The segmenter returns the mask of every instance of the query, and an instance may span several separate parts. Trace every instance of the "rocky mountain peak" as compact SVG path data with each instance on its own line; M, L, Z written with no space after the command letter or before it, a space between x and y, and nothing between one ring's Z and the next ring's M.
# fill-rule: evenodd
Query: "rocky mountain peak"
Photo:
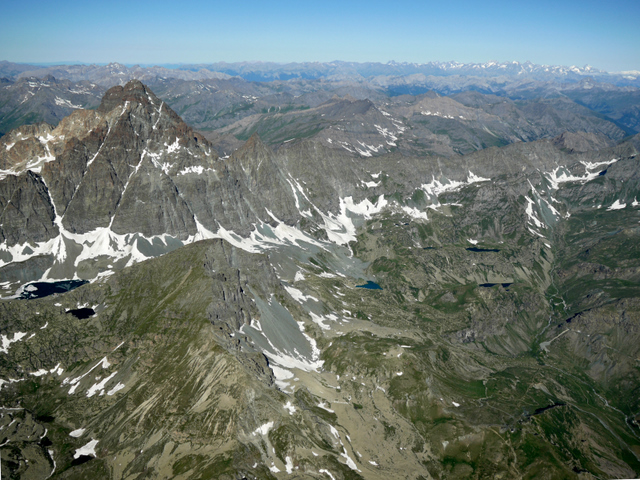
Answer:
M231 155L230 159L230 163L239 163L243 168L253 170L266 159L270 159L273 157L274 153L271 148L264 144L258 133L254 133L244 144Z
M131 80L123 86L118 85L111 88L106 92L97 111L104 113L110 111L117 106L123 104L128 101L145 105L152 104L158 104L162 103L143 83L138 80Z
M262 141L258 133L253 133L243 146L235 152L234 157L243 154L253 154L258 152L271 151Z

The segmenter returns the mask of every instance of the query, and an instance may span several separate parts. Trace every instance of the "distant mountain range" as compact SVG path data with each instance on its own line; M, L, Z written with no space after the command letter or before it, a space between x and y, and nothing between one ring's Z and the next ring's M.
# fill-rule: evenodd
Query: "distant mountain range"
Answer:
M530 62L521 63L516 61L510 62L465 63L453 62L403 63L394 62L382 63L367 62L363 63L338 61L332 62L277 63L271 62L249 62L175 65L170 68L163 66L142 67L137 65L130 67L117 63L105 65L69 65L39 66L1 61L0 66L0 76L12 79L28 76L40 77L50 75L75 81L86 80L111 86L115 79L125 82L133 78L146 81L152 78L178 78L188 80L199 80L237 76L249 81L269 81L298 79L311 80L317 79L383 82L400 77L413 81L426 77L454 77L461 76L485 78L499 77L551 81L575 82L585 77L591 77L620 86L631 85L640 86L640 71L611 73L590 67L536 65Z
M297 68L297 75L289 79L254 81L209 70L203 66L179 69L128 67L118 64L103 66L60 66L28 71L25 65L3 63L0 67L10 78L3 78L0 90L0 134L25 124L44 122L54 125L77 108L95 108L108 87L122 84L133 78L142 79L190 125L207 136L221 156L227 155L255 133L274 148L296 138L320 138L330 147L348 149L366 156L396 151L411 155L439 154L449 156L516 142L555 137L565 132L594 134L601 146L640 132L640 88L606 83L620 78L596 70L542 67L529 64L489 64L485 65L429 64L429 68L462 73L448 76L404 75L404 70L427 67L407 64L297 64L290 66L271 64L250 64L218 65L214 67L249 78L257 71L274 76L277 68ZM536 80L537 73L549 69L552 80ZM398 75L361 76L384 70ZM466 71L481 71L484 76L461 75ZM350 75L328 75L339 70ZM500 76L490 76L490 72L507 72Z

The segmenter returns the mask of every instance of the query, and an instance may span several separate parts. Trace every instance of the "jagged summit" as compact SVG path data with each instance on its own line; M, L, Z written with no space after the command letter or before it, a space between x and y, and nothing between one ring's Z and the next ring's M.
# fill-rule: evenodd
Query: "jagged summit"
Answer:
M5 184L4 201L11 204L11 215L7 211L0 229L0 239L10 251L4 260L5 264L15 261L37 262L39 266L30 273L34 280L46 274L49 278L70 278L80 273L85 278L93 278L105 269L118 268L171 250L198 239L209 238L222 227L247 235L256 223L273 221L264 206L271 205L270 211L285 221L295 224L297 211L290 195L281 195L287 185L282 174L272 161L273 154L255 135L235 157L243 159L238 164L232 159L221 161L206 139L194 131L146 86L137 80L108 90L98 110L77 110L54 128L46 124L18 129L0 139L0 165L5 166L4 176L9 177ZM14 195L15 188L21 188L21 196ZM23 245L41 245L25 250Z
M132 101L143 104L156 103L162 103L152 92L151 93L143 83L138 80L131 80L123 86L118 85L111 88L106 92L98 109L100 112L107 112L111 110L116 106L127 101Z
M186 178L212 170L218 159L208 142L187 125L147 87L137 80L120 87L114 87L107 92L98 110L77 110L54 128L48 126L24 127L1 138L0 161L5 168L5 175L22 177L22 199L31 198L30 203L48 205L54 210L52 218L44 207L31 214L27 203L14 199L13 206L18 214L5 218L0 236L11 243L53 242L58 245L56 255L46 262L52 268L49 277L68 276L84 258L92 264L94 256L124 255L132 260L131 254L120 250L128 243L135 251L136 238L126 239L117 235L136 233L149 237L168 234L183 241L198 234L196 215L183 198L177 186ZM42 229L28 228L29 224L42 224ZM37 248L29 257L39 255ZM36 270L34 275L41 275L43 270ZM36 175L23 175L30 171Z
M106 113L127 102L136 103L140 105L147 106L157 109L164 104L145 84L138 80L131 80L123 86L118 85L111 88L105 93L98 109L99 112ZM176 119L180 118L171 110L167 110L167 113Z

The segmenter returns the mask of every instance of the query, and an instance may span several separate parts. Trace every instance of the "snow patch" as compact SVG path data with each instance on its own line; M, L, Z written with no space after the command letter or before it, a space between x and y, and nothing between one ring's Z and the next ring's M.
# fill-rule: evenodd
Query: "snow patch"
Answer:
M251 434L255 436L259 435L266 436L271 429L272 429L274 425L274 424L273 420L269 422L264 424L256 429L256 430Z
M577 176L572 174L564 167L559 166L552 171L545 174L550 183L552 188L557 190L560 183L575 182L586 183L600 176L601 170L594 171L596 168L604 166L608 166L618 161L618 159L613 159L609 161L599 162L594 163L583 161L579 162L585 166L585 174L581 176Z
M274 374L276 380L275 382L278 387L283 390L290 386L289 382L285 381L294 377L294 374L290 371L286 369L276 365L269 365Z
M189 166L191 167L187 167L180 171L177 175L185 175L191 173L201 175L206 171L213 171L213 169L211 168L205 169L204 167L200 166Z
M539 228L543 228L545 227L544 223L539 220L536 215L533 209L534 201L527 196L525 196L526 201L527 199L528 204L526 209L526 213L530 220L531 221L533 222L535 226Z
M11 378L7 380L1 379L0 380L0 390L1 390L4 384L16 383L21 381L24 379L11 379Z
M82 456L96 456L95 448L99 441L100 440L92 440L82 447L76 450L74 456L74 460Z
M99 366L102 365L103 370L110 366L106 356L97 363L88 371L82 375L73 379L66 378L62 383L63 386L68 384L72 386L69 392L70 395L74 394L81 380Z
M23 339L28 333L22 332L15 332L12 338L8 338L5 334L1 336L2 342L2 347L0 347L0 352L4 353L8 353L8 349L11 344L19 341Z
M289 414L292 415L296 412L296 407L290 402L292 401L288 401L287 404L284 405L284 408L289 411Z
M469 173L467 181L469 184L487 181L490 181L490 179L475 175L470 170Z
M433 112L432 112L428 110L426 111L421 111L420 113L425 116L437 116L442 118L453 119L454 119L454 116L446 114L440 113L439 111Z
M324 473L330 477L331 479L332 480L336 480L332 473L329 471L325 469L318 469L319 473Z
M403 206L402 209L403 211L413 218L418 219L428 220L427 213L425 212L420 211L419 209L406 206Z
M384 195L380 195L375 205L366 199L357 204L353 200L351 196L344 198L340 198L340 212L337 216L330 212L326 215L316 209L323 219L324 223L324 228L330 241L340 245L345 245L352 241L356 241L356 228L349 213L362 216L366 219L372 218L371 216L380 212L388 203L384 197Z
M164 145L166 148L167 153L173 153L179 150L181 147L179 144L179 140L176 136L176 138L173 144L169 145L165 142Z
M337 276L337 275L327 272L323 272L317 275L317 276L321 278L336 278Z
M398 140L398 137L395 135L389 130L378 125L374 124L374 126L377 130L379 134L383 136L387 145L393 146L397 146L395 142Z
M309 300L313 300L319 303L319 300L311 295L305 295L299 290L293 287L288 286L284 286L285 289L289 294L292 298L301 304Z
M31 375L39 377L40 376L47 375L45 374L51 373L52 374L57 372L55 371L60 371L61 373L62 369L60 368L60 364L59 362L56 366L49 370L44 369L40 369L36 372L32 372Z
M611 206L606 209L608 211L623 209L627 206L626 205L625 203L621 203L620 200L616 200Z
M112 396L113 395L120 390L121 390L126 387L125 386L125 385L121 383L119 383L110 390L107 393L108 396Z
M435 199L437 204L439 205L438 197L439 195L448 191L453 191L458 189L465 185L465 183L458 181L445 179L446 183L441 182L435 179L433 175L432 180L429 184L423 184L421 188L432 200Z
M373 181L369 182L362 181L360 182L368 188L374 188L380 186L381 182L382 181L374 182Z
M317 406L330 413L335 413L335 411L329 408L328 407L324 402L322 402L317 405ZM337 435L337 430L336 430L334 435L338 436ZM333 429L333 427L331 428ZM331 431L333 432L333 430Z
M100 391L100 395L103 395L106 384L117 374L117 371L116 371L98 383L94 384L87 392L87 397L91 397Z
M221 226L215 234L207 230L202 227L204 238L223 238L233 245L246 251L252 253L261 253L281 245L295 246L304 248L304 243L310 244L326 250L325 246L317 240L298 229L287 225L275 219L280 223L274 228L264 222L256 226L247 239L243 238ZM190 243L191 237L186 242Z
M343 445L343 451L340 455L344 458L347 465L352 470L360 472L354 460L349 456L345 447Z
M70 100L66 99L63 99L57 96L54 100L54 101L56 105L61 106L68 107L74 109L81 109L84 108L80 105L76 105L72 104Z
M330 326L325 324L324 321L328 320L334 322L338 320L337 316L333 314L328 314L324 316L316 314L312 312L309 312L313 322L317 324L322 330L330 330L331 328Z
M284 458L286 462L285 466L286 472L289 474L293 473L293 463L290 457L288 456Z

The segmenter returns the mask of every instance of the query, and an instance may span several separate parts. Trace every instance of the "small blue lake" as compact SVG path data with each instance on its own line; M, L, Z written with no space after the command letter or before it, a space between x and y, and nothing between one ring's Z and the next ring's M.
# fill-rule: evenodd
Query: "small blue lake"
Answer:
M83 307L83 308L67 310L65 313L70 314L74 316L79 319L85 319L89 318L94 315L95 315L96 311L91 308Z
M479 284L480 287L489 288L491 288L497 285L501 285L503 288L507 289L514 283L482 283L484 284Z
M362 285L356 285L357 288L364 288L374 290L382 290L382 287L376 283L371 281L367 281L367 283Z
M65 293L89 282L86 280L63 280L65 281L51 282L36 282L29 284L24 288L22 293L19 298L22 299L32 299L45 297L57 293Z
M501 250L497 249L488 249L476 247L470 247L466 248L467 251L476 252L498 252Z

